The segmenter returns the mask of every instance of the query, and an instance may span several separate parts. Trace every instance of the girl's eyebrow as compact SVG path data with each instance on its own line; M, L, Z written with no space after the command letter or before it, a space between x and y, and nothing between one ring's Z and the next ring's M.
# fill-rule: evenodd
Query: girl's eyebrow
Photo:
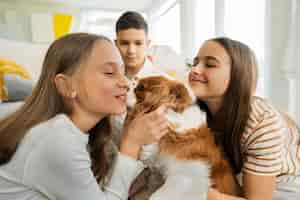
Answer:
M218 62L216 63L220 63L220 62L216 57L212 56L205 56L205 58L204 56L205 60L212 60ZM199 61L199 57L197 56L193 59L193 63L198 63Z
M116 62L112 61L107 61L109 62L102 63L102 69L105 70L111 70L115 71L116 70L120 70L122 73L124 70L123 63Z
M208 60L212 60L218 62L216 63L220 63L220 62L216 57L212 56L205 56L205 59Z

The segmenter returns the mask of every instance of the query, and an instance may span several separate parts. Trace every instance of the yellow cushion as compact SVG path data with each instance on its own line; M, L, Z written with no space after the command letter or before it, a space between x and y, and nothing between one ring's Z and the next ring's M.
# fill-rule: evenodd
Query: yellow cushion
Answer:
M30 75L22 66L18 64L13 61L4 58L0 58L0 91L1 89L0 96L0 100L3 101L7 101L8 99L8 93L4 83L4 75L8 74L12 74L17 75L25 79L31 80L31 76Z

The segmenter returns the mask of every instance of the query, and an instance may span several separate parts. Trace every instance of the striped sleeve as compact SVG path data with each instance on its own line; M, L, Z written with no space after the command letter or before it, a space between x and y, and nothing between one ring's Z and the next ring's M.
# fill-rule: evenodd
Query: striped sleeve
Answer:
M284 127L280 115L276 113L270 113L265 113L263 118L257 126L253 129L251 134L249 134L245 145L245 149L244 154L245 158L243 167L243 171L252 174L256 175L271 176L275 176L280 174L282 167L282 160L284 144L284 135L287 130Z

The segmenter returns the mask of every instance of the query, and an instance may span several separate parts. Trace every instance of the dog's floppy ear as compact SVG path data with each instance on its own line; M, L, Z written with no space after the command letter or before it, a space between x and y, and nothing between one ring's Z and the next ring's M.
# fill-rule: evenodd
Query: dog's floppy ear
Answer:
M173 83L170 87L170 95L171 95L176 98L176 100L184 99L188 97L189 97L189 95L188 91L183 84L179 83Z
M176 106L174 108L175 111L178 112L183 112L183 111L185 108L193 103L193 101L190 95L189 94L188 90L183 84L176 82L177 83L173 83L170 87L170 91L169 92L170 96L172 96L175 101L176 102L174 102Z

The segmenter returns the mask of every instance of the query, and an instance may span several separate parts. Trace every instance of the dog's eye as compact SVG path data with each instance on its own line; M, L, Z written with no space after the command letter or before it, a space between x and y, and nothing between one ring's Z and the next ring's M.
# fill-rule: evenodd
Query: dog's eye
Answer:
M137 91L143 91L145 88L143 84L139 84L136 88Z
M175 94L176 99L180 99L181 98L181 94L177 93L178 94Z
M182 97L180 93L176 92L173 92L170 94L174 96L172 97L174 97L178 100L182 98L180 97Z

